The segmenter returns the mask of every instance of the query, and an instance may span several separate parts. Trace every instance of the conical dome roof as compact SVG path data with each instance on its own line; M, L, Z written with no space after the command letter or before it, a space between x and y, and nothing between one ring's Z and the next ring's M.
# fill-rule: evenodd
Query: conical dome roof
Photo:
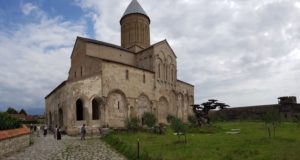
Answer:
M137 13L145 15L149 20L150 22L150 19L146 13L137 0L132 0L131 2L124 13L121 19L127 15L135 13Z

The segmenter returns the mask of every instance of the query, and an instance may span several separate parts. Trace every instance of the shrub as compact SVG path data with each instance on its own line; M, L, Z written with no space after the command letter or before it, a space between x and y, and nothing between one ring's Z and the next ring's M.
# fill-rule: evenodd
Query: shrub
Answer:
M143 121L143 125L144 124L149 127L153 127L155 124L157 120L154 114L147 112L145 112L142 117Z
M265 125L268 132L269 138L272 138L272 134L271 133L273 129L273 137L275 137L275 135L276 129L279 123L280 123L280 119L279 110L274 108L271 111L267 112L264 116Z
M138 130L140 126L139 127L140 121L137 117L132 117L134 118L126 118L125 123L126 126L128 130L137 131Z
M4 130L11 129L19 128L21 124L19 119L12 117L6 113L0 113L0 130Z
M193 127L196 127L197 125L197 120L195 116L188 115L190 116L188 116L188 120L189 124Z
M184 123L178 118L177 119L176 117L172 119L171 122L171 126L172 130L176 133L178 137L178 141L180 141L180 138L183 134L185 137L185 144L186 142L186 127Z
M178 118L172 115L168 115L167 118L166 118L168 123L170 123L175 119L176 119Z

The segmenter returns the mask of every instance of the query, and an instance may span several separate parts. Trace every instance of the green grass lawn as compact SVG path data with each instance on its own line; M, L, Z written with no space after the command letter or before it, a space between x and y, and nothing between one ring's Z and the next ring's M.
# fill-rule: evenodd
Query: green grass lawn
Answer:
M159 135L148 133L121 133L110 135L117 138L126 145L126 147L130 148L130 151L135 153L137 146L137 139L139 139L141 151L144 153L148 153L151 157L159 157L168 160L300 160L300 127L298 127L293 123L281 123L277 128L275 138L269 139L267 131L264 123L256 122L226 122L222 123L213 123L219 129L214 133L193 133L187 134L187 144L181 143L176 143L177 137L172 132L169 127L165 135ZM230 131L232 129L241 129L241 134L233 135L226 134L226 131ZM107 139L103 139L109 143Z

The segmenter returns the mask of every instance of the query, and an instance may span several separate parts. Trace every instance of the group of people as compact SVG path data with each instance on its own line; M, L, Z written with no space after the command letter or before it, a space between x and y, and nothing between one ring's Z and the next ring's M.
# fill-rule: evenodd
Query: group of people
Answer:
M35 132L38 138L39 136L40 138L40 134L41 126L39 125L35 125L31 124L30 126L30 130L33 134ZM47 132L48 128L47 125L45 125L41 128L43 128L43 132L44 138L47 134Z
M54 139L61 140L62 136L61 135L61 128L56 125L54 129L53 128ZM37 137L40 137L40 133L41 127L40 125L32 125L31 123L30 128L30 129L32 133L36 132ZM81 140L85 140L86 130L85 124L84 123L80 129L81 139ZM48 127L49 126L45 125L41 128L43 128L43 133L44 137L46 137L48 132Z

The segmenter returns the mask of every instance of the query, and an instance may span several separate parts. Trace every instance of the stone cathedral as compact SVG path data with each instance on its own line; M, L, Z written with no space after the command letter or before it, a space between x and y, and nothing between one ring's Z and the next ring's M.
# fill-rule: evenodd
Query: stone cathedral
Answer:
M171 47L165 39L154 44L150 44L150 26L151 20L137 0L132 0L120 20L121 30L121 46L82 37L77 37L71 56L71 65L69 72L68 79L63 82L45 97L45 114L49 126L53 126L58 125L70 135L78 134L78 129L85 123L88 129L95 130L102 126L107 126L115 128L120 128L125 127L125 119L129 117L136 117L141 118L144 112L150 112L157 116L158 122L167 123L165 118L169 115L173 115L187 122L188 115L192 114L192 107L189 106L194 103L194 86L190 84L177 79L177 58Z

